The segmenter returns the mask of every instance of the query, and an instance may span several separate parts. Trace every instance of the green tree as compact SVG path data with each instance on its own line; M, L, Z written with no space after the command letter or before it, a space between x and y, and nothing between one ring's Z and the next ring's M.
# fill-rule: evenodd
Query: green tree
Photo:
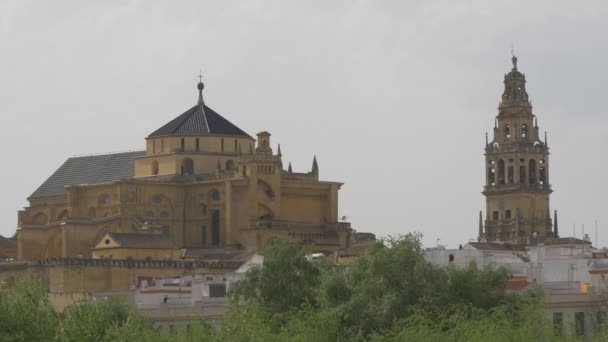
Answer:
M306 251L300 243L290 240L275 239L264 251L264 257L263 266L254 268L248 271L245 279L232 286L231 297L236 303L241 301L261 304L265 310L272 314L282 314L299 307L304 303L314 303L316 296L315 290L319 282L320 269L306 258Z
M99 302L86 302L73 304L68 310L67 317L62 323L60 331L58 336L58 340L64 342L77 341L81 342L92 341L112 341L116 339L116 334L119 333L125 334L129 333L141 336L151 329L151 323L146 319L137 313L134 308L123 300L115 298L111 298L107 300Z
M53 308L48 299L48 292L41 279L36 277L27 277L23 278L15 278L11 281L6 290L0 291L0 341L51 341L55 336L58 318Z

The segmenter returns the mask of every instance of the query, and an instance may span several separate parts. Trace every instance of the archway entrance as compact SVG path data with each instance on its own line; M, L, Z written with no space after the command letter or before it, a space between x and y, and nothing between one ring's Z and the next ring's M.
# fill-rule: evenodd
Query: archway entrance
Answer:
M220 245L220 211L218 210L214 210L212 216L212 245L215 247Z

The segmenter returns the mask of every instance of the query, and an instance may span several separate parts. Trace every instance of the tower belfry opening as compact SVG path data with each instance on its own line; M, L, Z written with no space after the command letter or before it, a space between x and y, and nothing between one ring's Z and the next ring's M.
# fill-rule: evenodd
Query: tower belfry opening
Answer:
M495 121L492 140L486 139L485 153L486 181L483 192L486 198L486 214L483 229L480 229L480 240L516 243L529 243L540 242L554 235L550 210L550 195L552 191L549 179L549 146L539 138L539 129L527 91L525 75L518 70L517 57L513 55L511 71L504 76L504 88Z

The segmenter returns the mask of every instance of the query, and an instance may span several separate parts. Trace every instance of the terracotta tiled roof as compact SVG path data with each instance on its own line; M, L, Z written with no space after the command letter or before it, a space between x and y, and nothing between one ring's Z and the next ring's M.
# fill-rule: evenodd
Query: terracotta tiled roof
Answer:
M70 158L62 165L39 187L29 197L29 199L43 197L63 195L65 192L65 186L84 184L101 184L134 177L134 158L145 155L145 151L133 151L127 152Z
M342 251L339 251L338 254L340 257L359 256L364 255L368 248L367 244L362 246L354 246Z
M15 237L10 238L6 238L6 237L0 235L0 248L7 249L17 249L17 241L16 241Z

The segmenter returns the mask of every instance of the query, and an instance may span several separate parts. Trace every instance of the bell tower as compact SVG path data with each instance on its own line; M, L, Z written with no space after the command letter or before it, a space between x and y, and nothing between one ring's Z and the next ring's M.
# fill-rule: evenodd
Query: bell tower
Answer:
M492 140L488 142L488 136L486 132L485 160L486 180L483 192L486 198L485 230L480 227L480 240L516 243L528 243L537 242L553 236L550 208L550 195L552 191L549 180L549 153L546 131L542 142L539 135L539 128L527 93L525 76L517 69L517 56L512 56L513 67L510 72L504 76L504 89L496 117Z

